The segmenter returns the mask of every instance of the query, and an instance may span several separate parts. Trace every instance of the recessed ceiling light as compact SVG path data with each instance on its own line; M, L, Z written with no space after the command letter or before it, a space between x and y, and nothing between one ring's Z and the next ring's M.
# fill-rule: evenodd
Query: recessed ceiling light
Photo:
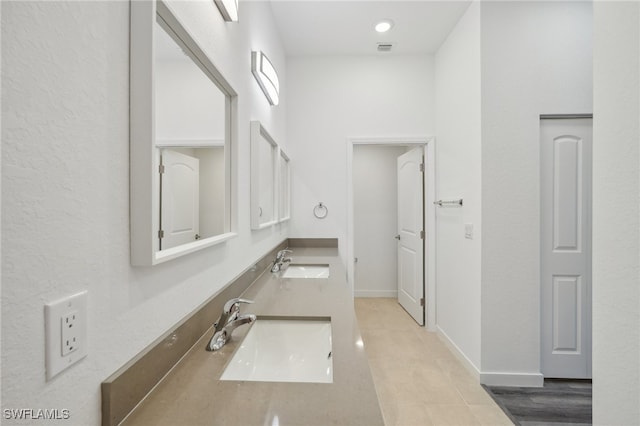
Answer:
M392 28L394 24L392 20L386 19L379 22L375 25L375 30L380 33L386 32L388 31Z

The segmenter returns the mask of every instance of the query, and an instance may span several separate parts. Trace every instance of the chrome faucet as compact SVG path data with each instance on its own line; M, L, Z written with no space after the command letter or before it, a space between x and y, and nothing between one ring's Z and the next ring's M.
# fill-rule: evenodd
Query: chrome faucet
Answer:
M293 259L284 257L288 254L292 253L292 251L287 249L283 249L285 250L281 250L277 253L276 258L273 265L271 269L271 272L276 272L280 271L284 263L287 263L293 261L291 260Z
M207 351L216 351L220 349L229 341L234 330L238 327L245 324L249 324L257 320L255 315L251 314L239 315L240 310L239 305L242 303L250 304L254 301L239 298L235 298L226 302L223 308L223 311L214 325L215 332L208 345L207 346Z

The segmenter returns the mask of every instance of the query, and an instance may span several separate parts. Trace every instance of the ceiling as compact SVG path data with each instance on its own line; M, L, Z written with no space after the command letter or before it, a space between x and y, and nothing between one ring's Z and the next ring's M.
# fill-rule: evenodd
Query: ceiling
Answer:
M445 0L441 1L421 0L271 0L271 5L276 23L287 54L291 56L312 55L357 55L430 54L435 53L441 44L472 2L464 0ZM377 33L373 26L382 19L391 19L395 24L391 30L383 34ZM394 44L391 52L377 52L377 42L390 42Z

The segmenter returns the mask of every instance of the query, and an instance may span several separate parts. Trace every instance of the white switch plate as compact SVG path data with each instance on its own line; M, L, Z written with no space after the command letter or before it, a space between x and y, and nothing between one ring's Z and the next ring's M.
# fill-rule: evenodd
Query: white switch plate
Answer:
M45 305L46 351L46 379L50 380L59 373L83 358L87 355L87 290L65 298L54 301Z
M465 238L469 239L473 239L473 224L470 223L466 223L465 226Z

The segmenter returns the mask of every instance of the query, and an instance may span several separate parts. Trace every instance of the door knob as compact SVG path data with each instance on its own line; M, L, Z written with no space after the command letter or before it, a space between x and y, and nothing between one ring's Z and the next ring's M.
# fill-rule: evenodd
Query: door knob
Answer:
M402 239L401 238L400 234L399 234L394 237L394 238L398 240Z

